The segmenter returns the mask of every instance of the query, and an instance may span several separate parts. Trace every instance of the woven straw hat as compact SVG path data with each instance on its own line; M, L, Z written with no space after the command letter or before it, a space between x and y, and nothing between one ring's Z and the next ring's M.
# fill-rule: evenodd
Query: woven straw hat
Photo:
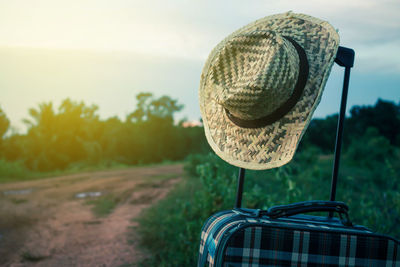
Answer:
M201 112L207 140L214 151L223 159L233 165L249 169L267 169L281 166L290 161L321 97L322 92L332 67L339 43L339 37L335 29L327 22L307 15L288 12L283 14L269 16L254 22L232 33L213 49L204 66L201 78L199 94Z

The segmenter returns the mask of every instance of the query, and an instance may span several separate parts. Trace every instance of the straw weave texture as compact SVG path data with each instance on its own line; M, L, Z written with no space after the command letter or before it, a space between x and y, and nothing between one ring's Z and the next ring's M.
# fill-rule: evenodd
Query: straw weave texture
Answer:
M250 169L267 169L280 166L290 161L321 97L322 92L330 72L339 43L339 37L336 31L329 23L307 15L288 12L263 18L252 23L238 30L227 37L213 49L206 62L202 73L199 93L200 107L207 139L211 147L221 158L230 163L237 166ZM274 111L288 99L292 93L298 77L299 69L299 60L296 50L283 36L290 37L295 41L306 51L309 67L309 75L302 95L297 103L285 116L271 124L260 128L243 128L236 125L227 117L225 110L242 119L249 120L256 119L267 115Z

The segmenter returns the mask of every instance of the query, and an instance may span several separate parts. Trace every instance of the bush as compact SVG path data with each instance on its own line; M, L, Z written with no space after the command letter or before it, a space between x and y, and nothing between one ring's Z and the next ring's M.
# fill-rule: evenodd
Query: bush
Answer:
M145 212L139 221L142 246L149 250L151 257L145 262L143 266L195 266L197 259L201 228L206 219L215 212L226 209L230 209L234 206L236 193L236 180L238 168L229 165L213 154L190 156L186 160L185 170L192 176L187 177L184 182L165 199ZM400 238L400 161L400 150L393 148L391 153L387 153L384 139L368 130L365 136L348 148L342 159L338 185L337 200L343 201L350 206L350 217L354 223L364 225L378 232ZM333 155L323 155L318 148L309 147L297 153L294 159L288 164L279 168L263 171L254 171L246 170L246 177L244 186L243 207L266 209L271 206L308 200L329 199L331 176L331 172L333 161ZM359 145L363 142L365 146L380 146L386 153L383 159L377 151L366 156L368 149ZM372 157L368 161L380 159L380 164L356 164L361 159L354 160L360 153L366 157Z
M4 159L0 159L0 182L12 181L17 179L19 180L28 178L32 176L32 173L28 170L27 169L22 162L17 161L13 162L8 161Z
M238 168L227 164L214 154L189 156L185 165L186 172L197 175L186 177L185 181L166 198L158 204L145 211L139 220L139 233L141 237L141 245L149 250L151 257L144 262L142 266L196 266L201 228L205 220L212 214L218 211L232 208L235 202L236 192L236 183ZM245 183L245 192L243 198L245 207L261 207L266 208L274 203L279 204L287 203L298 199L299 193L290 177L295 167L287 166L279 169L261 172L247 171Z
M369 127L361 138L356 138L352 141L351 145L347 151L346 155L348 160L353 164L371 169L373 169L377 165L382 166L387 158L392 156L394 148L390 143L390 141L383 136L381 136L376 128Z
M143 266L158 266L162 267L171 266L195 266L196 260L196 255L198 247L199 235L203 220L207 217L202 210L198 208L198 202L192 198L201 187L199 180L189 179L180 185L165 199L155 206L145 211L139 221L140 226L138 230L141 237L141 245L146 248L151 256L143 262Z

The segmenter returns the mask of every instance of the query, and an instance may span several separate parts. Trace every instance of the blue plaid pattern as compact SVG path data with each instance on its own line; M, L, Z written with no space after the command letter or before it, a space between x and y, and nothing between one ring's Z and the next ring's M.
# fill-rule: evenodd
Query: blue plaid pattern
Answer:
M369 266L400 267L400 242L390 237L374 234L366 230L360 230L323 224L283 220L275 220L247 217L230 212L226 212L219 216L212 216L208 221L203 229L200 251L200 257L207 256L206 266L245 267L291 266ZM215 248L222 244L226 245L218 250L222 255L222 262L216 262L216 255L208 255L215 253ZM211 253L205 243L209 233L213 233L210 239L214 247ZM228 218L229 223L220 223ZM219 229L209 229L215 226Z

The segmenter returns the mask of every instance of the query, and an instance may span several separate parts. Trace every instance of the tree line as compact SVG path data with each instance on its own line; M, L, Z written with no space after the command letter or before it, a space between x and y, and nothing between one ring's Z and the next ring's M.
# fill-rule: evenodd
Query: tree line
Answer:
M174 115L182 109L183 105L168 96L155 97L152 93L141 93L136 96L137 103L135 109L122 120L117 117L101 119L98 114L98 105L89 106L83 103L65 99L57 109L50 103L42 103L36 108L32 108L28 110L29 118L23 120L28 128L27 133L6 135L10 125L9 119L0 107L0 158L9 162L19 162L32 171L42 172L65 169L77 165L85 166L90 165L120 163L129 165L155 163L167 160L174 161L183 159L190 154L207 152L211 151L205 139L203 127L199 126L191 127L184 127L184 121L175 122ZM396 103L379 99L374 106L353 106L345 122L344 147L354 142L369 142L365 138L378 142L377 146L373 148L365 146L361 143L354 152L355 156L358 152L374 154L378 157L384 157L393 152L393 147L400 147L400 103ZM299 151L310 146L317 148L324 154L329 154L333 152L336 132L337 114L321 118L313 119L300 144ZM364 137L368 131L370 137ZM360 153L360 161L364 160Z
M368 129L386 140L390 146L400 146L400 103L378 99L375 105L353 106L350 110L349 114L346 118L344 126L343 143L344 147L348 146L354 141L358 140L363 136L364 136ZM322 119L318 118L312 120L304 136L299 148L301 149L310 146L314 146L322 150L322 152L326 154L333 153L337 127L338 115L334 114Z
M57 170L62 170L77 164L88 165L119 163L130 165L138 164L155 163L167 160L175 161L183 159L189 152L200 153L207 147L202 127L184 127L184 121L174 124L174 114L184 108L178 101L167 96L156 97L149 93L141 93L136 96L137 104L135 109L122 120L117 117L100 119L97 105L88 106L83 103L65 99L57 109L50 103L42 103L36 108L29 109L29 118L23 121L28 127L27 134L13 134L9 136L5 134L11 125L4 111L0 110L0 157L8 161L20 161L28 170L43 172Z

